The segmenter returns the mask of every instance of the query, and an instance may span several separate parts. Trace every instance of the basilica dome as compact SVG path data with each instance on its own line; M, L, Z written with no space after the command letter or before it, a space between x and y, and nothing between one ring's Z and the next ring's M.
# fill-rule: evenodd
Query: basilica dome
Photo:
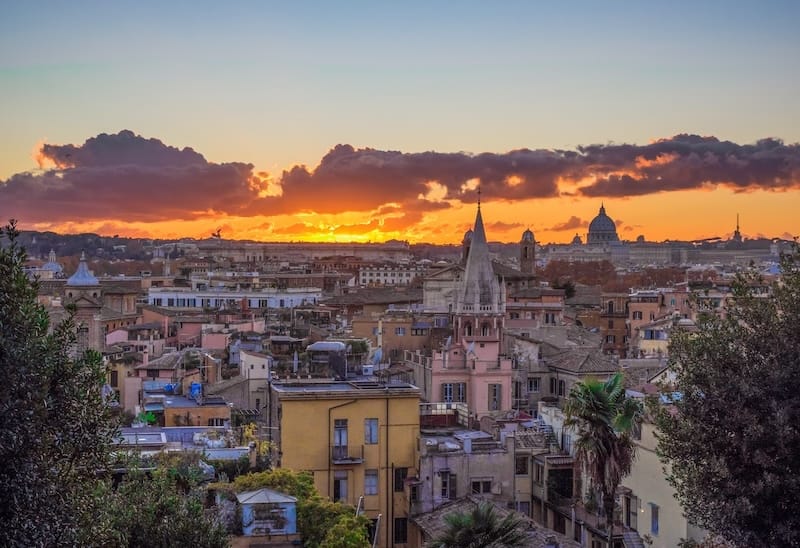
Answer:
M598 215L590 222L587 243L590 244L602 244L619 241L614 221L606 214L604 206L601 205Z

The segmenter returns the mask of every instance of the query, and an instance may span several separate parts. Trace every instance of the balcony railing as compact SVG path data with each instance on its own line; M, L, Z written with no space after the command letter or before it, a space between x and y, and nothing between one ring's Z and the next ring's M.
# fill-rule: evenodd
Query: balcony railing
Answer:
M340 445L331 446L331 462L334 464L358 464L362 463L364 459L363 452L363 445L352 445L348 446Z

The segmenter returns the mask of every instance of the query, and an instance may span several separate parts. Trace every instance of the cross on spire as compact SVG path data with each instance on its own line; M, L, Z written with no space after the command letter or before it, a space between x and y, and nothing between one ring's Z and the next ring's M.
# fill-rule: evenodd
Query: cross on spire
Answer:
M480 209L481 201L481 188L480 183L477 188L477 196L478 194L477 203L478 209Z

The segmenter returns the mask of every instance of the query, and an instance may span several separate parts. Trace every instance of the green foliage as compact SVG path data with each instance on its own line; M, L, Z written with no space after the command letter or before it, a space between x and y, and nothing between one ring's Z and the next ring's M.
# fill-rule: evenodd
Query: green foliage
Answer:
M782 281L767 286L751 273L738 277L724 317L708 316L698 322L696 331L674 334L670 346L671 367L676 376L675 390L683 395L675 403L676 413L660 412L657 419L660 432L658 450L670 469L669 478L690 521L739 545L753 547L800 545L800 514L796 510L800 495L800 396L797 383L800 373L800 254L796 247L792 254L782 259Z
M229 480L233 480L243 475L248 474L251 470L250 461L249 456L245 455L236 460L207 460L208 464L212 465L219 476L223 476Z
M596 379L587 379L574 385L565 404L565 427L575 427L578 431L578 439L575 443L576 456L599 491L607 522L609 539L613 533L614 495L619 484L630 471L635 454L635 447L630 435L634 426L642 420L643 408L640 402L626 396L622 373L617 373L604 382Z
M565 298L569 299L575 296L576 290L575 285L573 281L569 279L563 279L559 278L551 282L551 286L555 289L563 289L565 292Z
M333 526L328 531L319 547L322 548L369 548L371 545L367 535L367 524L368 520L362 516L346 515L337 520Z
M137 548L187 546L214 548L229 546L226 529L217 519L213 511L204 509L205 490L198 486L196 479L200 471L185 471L180 464L177 468L160 468L148 474L133 469L115 492L109 490L105 495L106 506L105 512L114 533L112 538L95 544L110 544Z
M315 548L322 546L330 530L343 520L354 518L355 509L351 506L338 502L332 502L317 495L308 500L298 501L297 509L298 529L303 536L304 546ZM362 515L356 519L360 525L360 529L366 532L367 520Z
M301 500L305 500L319 496L315 489L313 476L306 472L296 472L286 469L276 469L263 472L252 473L237 477L233 483L233 487L236 492L251 491L265 487L288 494Z
M0 251L0 376L0 416L4 420L0 435L0 546L79 545L106 534L105 522L94 518L102 504L99 498L103 488L97 477L97 472L106 468L109 458L109 449L116 430L110 411L101 397L101 388L105 380L105 372L100 354L91 351L75 357L76 328L71 311L64 323L51 327L47 311L37 301L37 284L29 280L23 270L26 254L18 242L18 234L13 221L0 231L0 238L5 240Z
M315 489L313 476L306 472L296 472L285 469L276 469L267 471L238 476L233 483L233 491L238 492L257 490L265 487L288 494L297 498L297 522L298 530L303 537L304 546L315 548L322 546L330 530L342 520L354 517L361 526L359 529L366 531L367 520L362 516L355 518L355 508L338 502L335 503L321 497ZM219 488L218 483L214 488Z
M529 546L530 542L527 532L527 524L521 515L511 512L501 519L492 503L483 500L470 512L455 512L445 516L447 528L427 545L431 548L465 548L504 547L512 548Z

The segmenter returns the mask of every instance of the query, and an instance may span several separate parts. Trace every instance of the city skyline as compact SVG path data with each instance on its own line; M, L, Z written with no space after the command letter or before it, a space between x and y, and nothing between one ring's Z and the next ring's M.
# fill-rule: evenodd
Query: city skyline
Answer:
M800 92L800 43L792 24L800 13L796 3L774 2L731 5L721 2L623 6L577 2L555 7L512 2L499 7L468 2L457 7L411 3L395 6L363 4L299 6L278 4L87 3L6 6L0 9L0 101L8 129L0 134L0 214L30 229L156 237L206 237L221 227L223 237L272 241L384 241L457 243L472 221L479 182L489 239L514 242L529 227L539 242L568 243L576 233L582 237L603 202L622 239L682 240L731 236L739 213L744 237L795 237L800 231L795 211L800 203L800 107L794 99Z

